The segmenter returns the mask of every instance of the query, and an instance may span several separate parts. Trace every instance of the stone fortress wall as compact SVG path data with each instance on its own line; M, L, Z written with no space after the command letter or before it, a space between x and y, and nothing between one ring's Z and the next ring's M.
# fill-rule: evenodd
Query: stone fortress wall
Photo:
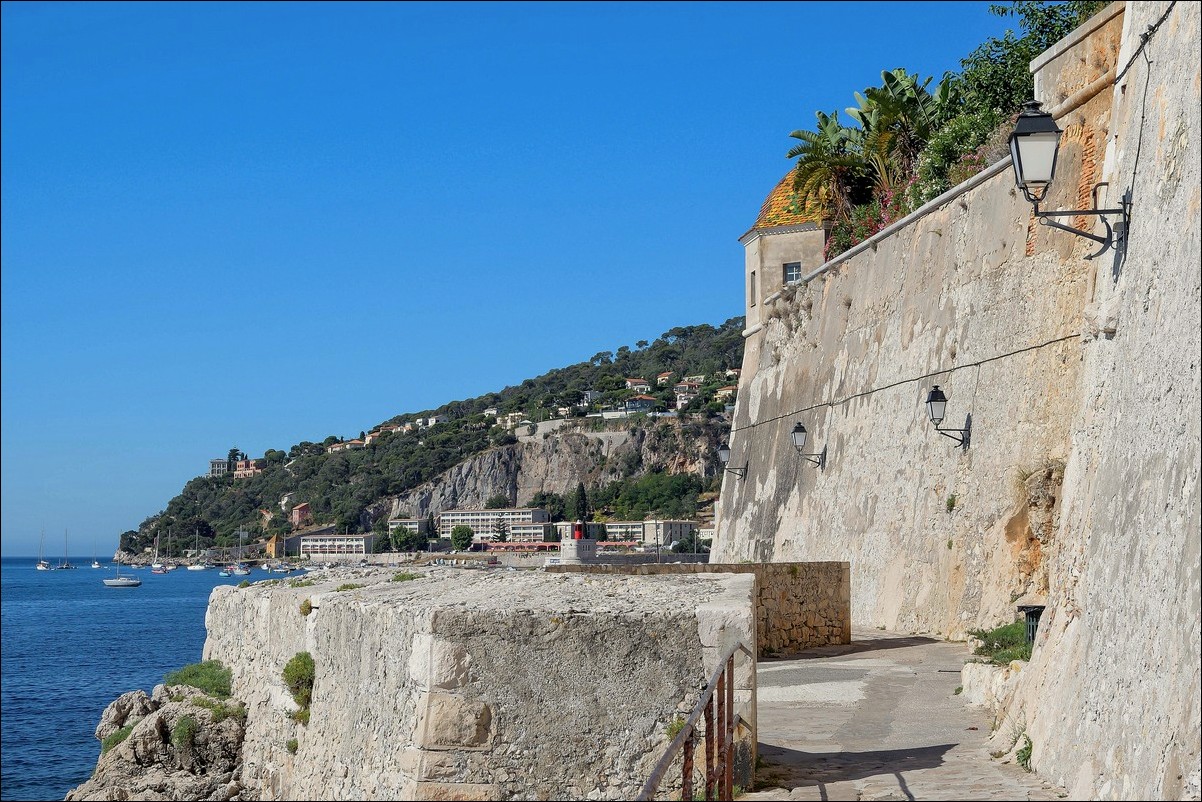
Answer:
M1128 189L1134 204L1126 250L1087 261L1096 244L1037 224L1003 161L827 266L809 265L806 281L757 298L757 325L749 324L731 444L731 466L747 467L745 478L726 474L717 520L714 561L850 561L852 619L860 625L960 637L968 630L1013 620L1019 599L1047 599L1035 653L1003 718L1032 737L1034 767L1078 798L1197 798L1199 769L1199 412L1199 10L1196 3L1114 3L1034 63L1037 96L1064 130L1056 179L1044 209L1087 208L1094 184L1105 181L1099 205L1113 208ZM949 396L946 427L973 429L968 450L934 432L922 403L934 383ZM788 435L796 421L811 432L807 451L827 451L823 470L799 460ZM744 236L744 245L768 252L762 240L797 234L769 229ZM1097 218L1073 218L1069 224L1092 229Z
M668 744L667 725L696 702L698 683L708 677L727 648L740 640L755 650L754 574L633 577L433 568L414 580L392 582L388 572L346 571L297 587L286 581L215 589L209 601L204 659L219 659L233 671L233 694L249 706L241 782L265 799L633 799ZM748 725L740 728L739 765L745 775L755 762L755 659L738 659L735 708ZM309 651L317 668L308 726L291 720L297 707L282 679L283 666L299 651ZM349 577L362 587L339 589ZM286 747L292 737L299 743L294 755ZM299 608L306 599L313 609L307 616Z
M705 573L750 573L756 576L756 621L759 656L786 656L817 646L851 643L850 566L845 562L811 563L673 564L669 563L560 565L547 567L547 572L613 574L642 576Z

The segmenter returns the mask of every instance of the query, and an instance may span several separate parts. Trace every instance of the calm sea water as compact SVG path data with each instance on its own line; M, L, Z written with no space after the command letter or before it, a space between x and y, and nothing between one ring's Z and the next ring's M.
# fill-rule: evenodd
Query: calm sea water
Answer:
M249 577L220 577L217 570L187 571L182 568L165 575L153 575L146 569L128 571L144 581L140 588L106 588L100 580L114 574L107 561L103 569L90 569L91 558L71 558L78 570L36 571L34 558L4 558L0 562L0 800L61 800L70 789L90 777L100 750L93 733L105 706L123 692L139 688L149 692L169 672L200 659L205 636L204 616L209 594L216 585L272 578L268 573L256 568Z

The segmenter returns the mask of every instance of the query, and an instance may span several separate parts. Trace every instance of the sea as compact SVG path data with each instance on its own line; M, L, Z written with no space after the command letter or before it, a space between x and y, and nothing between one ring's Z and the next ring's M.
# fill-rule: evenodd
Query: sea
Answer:
M105 560L101 569L90 568L92 558L68 558L76 570L37 571L35 557L3 557L0 561L0 800L61 800L70 789L90 778L101 747L93 732L105 707L122 693L140 688L149 693L169 672L200 660L206 633L204 620L208 597L215 586L273 577L258 567L248 576L219 577L219 570L189 571L181 567L162 576L148 570L122 568L121 574L139 577L143 584L135 588L108 588L100 580L114 575L114 567Z

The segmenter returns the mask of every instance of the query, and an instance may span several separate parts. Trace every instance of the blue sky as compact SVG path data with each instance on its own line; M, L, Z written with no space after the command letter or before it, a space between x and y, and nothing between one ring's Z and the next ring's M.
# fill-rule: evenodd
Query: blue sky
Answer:
M396 414L482 394L683 325L721 322L742 312L742 234L753 222L764 197L788 168L789 131L812 126L815 110L843 109L884 70L900 66L939 77L980 42L1014 24L988 14L987 3L217 4L21 3L3 5L0 169L0 361L3 555L34 554L42 526L53 544L69 528L74 552L111 554L120 532L136 526L233 445L252 455L333 434L350 436Z

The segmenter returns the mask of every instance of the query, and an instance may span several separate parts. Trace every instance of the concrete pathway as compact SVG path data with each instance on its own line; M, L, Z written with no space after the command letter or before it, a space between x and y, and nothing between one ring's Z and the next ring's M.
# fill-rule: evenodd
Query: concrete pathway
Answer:
M853 632L852 645L817 648L788 659L761 659L757 673L760 766L757 773L757 789L739 800L1056 800L1066 794L1013 764L999 763L989 755L990 717L984 710L967 706L955 692L960 683L959 671L969 654L966 645L870 630Z

